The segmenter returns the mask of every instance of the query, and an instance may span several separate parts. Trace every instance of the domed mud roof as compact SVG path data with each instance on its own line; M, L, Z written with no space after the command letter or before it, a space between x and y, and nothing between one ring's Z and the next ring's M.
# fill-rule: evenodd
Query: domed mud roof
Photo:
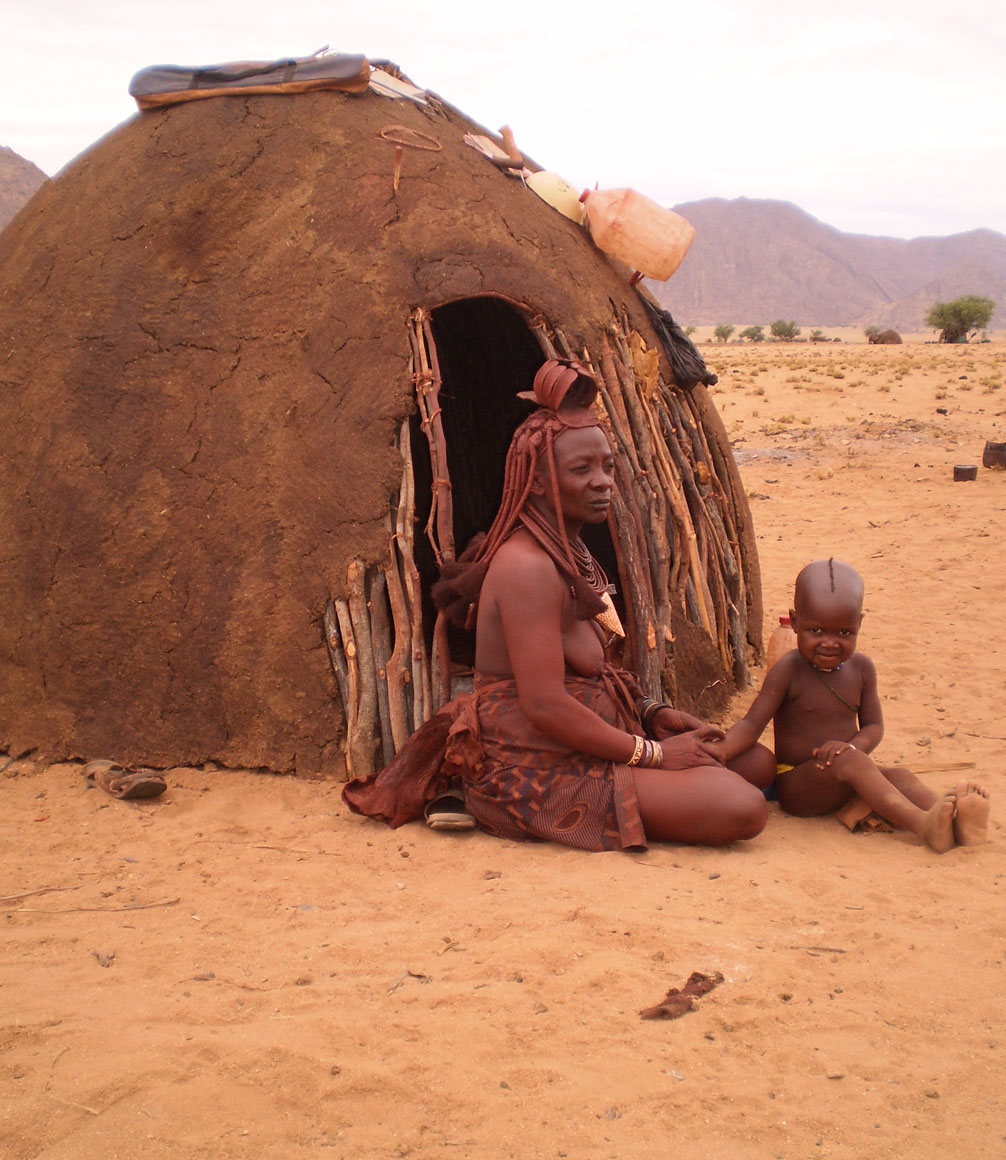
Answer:
M0 238L0 408L8 443L0 465L5 620L0 631L0 744L53 757L111 757L159 766L202 762L315 774L343 770L344 719L325 645L323 618L328 600L345 595L350 561L384 559L403 469L399 429L416 407L410 320L418 308L456 310L453 367L465 367L472 415L480 414L480 382L507 391L507 422L520 420L509 397L526 386L544 355L534 341L467 322L464 303L500 305L530 334L536 317L562 325L573 347L595 347L618 311L658 346L639 299L579 228L463 142L467 131L485 132L448 106L327 92L200 100L135 116L46 185Z

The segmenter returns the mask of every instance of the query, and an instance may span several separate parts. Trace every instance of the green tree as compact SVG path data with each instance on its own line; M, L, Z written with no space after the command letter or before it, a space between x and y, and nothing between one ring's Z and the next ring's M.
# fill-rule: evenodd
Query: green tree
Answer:
M874 323L864 328L864 335L868 340L880 333L880 327Z
M743 340L747 340L753 342L760 342L764 341L764 328L759 325L751 326L742 331L739 336Z
M925 325L941 330L939 341L943 343L957 343L967 341L969 334L986 329L997 306L993 300L971 294L947 303L938 302L933 305L925 319Z
M772 336L783 341L793 341L801 332L801 328L792 320L788 322L781 319L772 323L770 329Z
M694 324L688 324L684 329L686 336L690 338L693 333L694 334L697 328Z
M714 329L714 334L718 342L724 343L728 340L735 330L734 326L726 324L720 324Z

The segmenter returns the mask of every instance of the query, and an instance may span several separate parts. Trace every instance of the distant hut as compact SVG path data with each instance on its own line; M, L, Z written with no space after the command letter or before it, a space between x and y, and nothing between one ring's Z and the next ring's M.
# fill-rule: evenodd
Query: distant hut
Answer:
M7 436L0 471L3 553L0 641L0 746L50 759L103 757L160 767L204 762L337 777L382 763L463 679L471 644L440 631L427 594L439 566L489 523L498 503L505 447L528 405L515 397L553 352L585 358L599 374L619 466L613 516L591 543L614 581L628 633L624 657L650 691L706 713L723 703L761 648L760 586L750 516L723 426L701 380L710 378L693 347L597 249L585 232L464 141L486 131L429 93L395 101L372 90L357 94L256 95L194 101L135 116L42 188L0 236L0 415Z

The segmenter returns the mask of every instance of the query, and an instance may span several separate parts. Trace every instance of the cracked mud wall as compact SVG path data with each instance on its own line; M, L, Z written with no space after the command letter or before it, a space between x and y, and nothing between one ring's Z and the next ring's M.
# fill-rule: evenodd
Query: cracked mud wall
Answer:
M321 618L328 595L342 595L350 559L380 560L388 549L384 518L402 468L394 440L401 419L412 410L406 323L413 308L482 293L502 294L543 312L576 342L595 346L615 304L626 304L642 333L652 334L639 304L578 229L461 143L472 124L449 108L434 115L372 95L318 94L199 101L136 116L49 183L0 238L0 414L9 437L0 461L0 595L0 746L54 758L103 756L159 766L206 761L308 774L342 774L343 718L323 642ZM440 141L440 152L405 148L398 195L392 189L394 147L377 134L392 123L413 128Z

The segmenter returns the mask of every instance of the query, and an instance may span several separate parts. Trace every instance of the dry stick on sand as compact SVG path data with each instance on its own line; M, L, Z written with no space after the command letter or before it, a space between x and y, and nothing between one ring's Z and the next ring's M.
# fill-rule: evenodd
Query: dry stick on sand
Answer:
M78 890L82 888L84 884L79 884L74 886L54 887L46 887L0 897L0 903L19 900L52 892L66 892Z
M53 909L16 908L14 913L58 914L81 913L126 912L137 910L168 907L180 903L180 897L159 902L130 904L125 906L87 907L80 907Z

